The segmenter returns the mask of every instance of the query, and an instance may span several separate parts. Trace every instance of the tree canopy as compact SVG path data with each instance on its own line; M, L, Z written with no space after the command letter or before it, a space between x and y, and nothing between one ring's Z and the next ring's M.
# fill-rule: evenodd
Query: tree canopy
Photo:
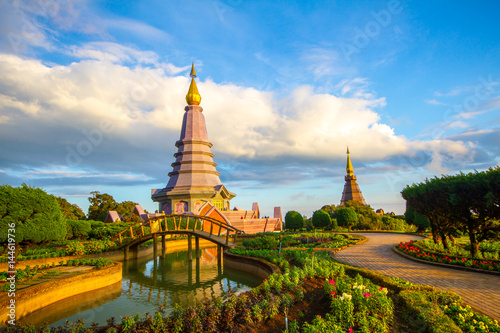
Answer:
M358 220L358 217L355 210L353 208L347 207L341 207L336 211L337 222L339 226L346 226L350 231L352 227L353 226L354 226Z
M21 187L14 187L7 185L0 186L0 242L5 242L7 238L7 231L9 223L15 223L15 236L16 242L33 242L38 243L48 241L54 241L63 240L66 235L66 226L65 219L57 200L54 196L47 194L44 190L23 184Z
M106 193L101 194L99 191L91 191L92 197L88 198L90 204L88 212L88 220L104 221L109 211L117 211L119 215L127 216L131 214L134 207L137 203L130 201L126 201L119 203L116 202L114 198L110 195Z
M314 212L312 218L312 223L315 228L325 228L331 225L331 218L328 212L325 211L320 209Z
M447 238L451 238L458 230L467 234L471 243L470 251L472 256L476 256L481 241L488 238L491 234L497 235L500 231L500 173L500 167L496 167L484 172L477 172L466 174L461 173L454 176L443 176L439 178L428 179L422 183L406 187L401 193L409 206L428 220L436 243L438 234L441 238L444 247L448 249Z
M66 199L56 196L55 195L56 200L57 200L63 214L66 219L71 220L82 220L86 219L85 213L83 211L78 205L69 203Z
M288 229L292 229L294 230L302 228L304 225L304 219L302 215L299 212L295 211L288 211L285 216L285 227L288 231Z

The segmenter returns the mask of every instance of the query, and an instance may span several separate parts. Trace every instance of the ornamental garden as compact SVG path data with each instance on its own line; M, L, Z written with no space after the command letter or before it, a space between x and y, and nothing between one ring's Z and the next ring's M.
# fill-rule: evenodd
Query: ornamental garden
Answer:
M351 200L342 206L323 205L309 218L290 210L285 217L285 232L240 236L236 247L228 251L241 258L252 257L270 267L272 272L256 287L247 292L205 299L187 307L175 306L169 312L160 306L157 312L112 318L105 323L87 323L81 320L58 327L2 324L2 332L500 332L500 327L495 320L472 310L457 294L391 277L338 262L332 258L332 253L366 241L365 237L356 235L358 231L413 233L428 238L394 245L401 254L427 263L452 266L490 273L500 272L500 171L498 167L487 171L436 178L404 188L402 195L408 202L405 216L378 215L370 207ZM138 222L131 217L120 223L103 223L104 211L115 210L128 217L135 203L131 202L116 203L110 195L94 192L90 198L89 220L78 207L35 188L24 185L17 187L0 186L0 241L2 245L0 260L7 268L0 273L1 297L5 298L13 290L8 267L10 247L8 230L15 224L14 252L16 265L28 260L41 262L15 271L16 286L33 283L39 285L46 281L58 279L64 267L88 266L99 272L114 264L104 256L119 247L112 236ZM142 244L144 248L150 247L152 242Z

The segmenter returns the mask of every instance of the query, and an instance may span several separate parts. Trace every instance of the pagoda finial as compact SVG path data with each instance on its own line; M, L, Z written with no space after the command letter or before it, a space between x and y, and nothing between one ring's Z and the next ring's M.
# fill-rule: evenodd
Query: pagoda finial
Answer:
M190 77L193 78L197 77L194 66L194 63L192 63L192 68L190 73Z
M188 105L199 105L201 101L201 97L198 91L197 86L195 80L196 74L193 62L190 75L192 79L190 85L188 92L186 96L186 101Z
M353 176L353 167L350 158L350 154L348 146L347 148L347 163L346 167L347 175L349 176Z

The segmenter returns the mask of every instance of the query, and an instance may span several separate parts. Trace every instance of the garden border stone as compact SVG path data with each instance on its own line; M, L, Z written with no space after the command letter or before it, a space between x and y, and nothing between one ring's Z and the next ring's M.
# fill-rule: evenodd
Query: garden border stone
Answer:
M276 273L281 273L281 270L275 265L262 259L234 254L224 250L223 254L224 258L223 265L229 268L240 270L259 277L263 279L267 279L269 275Z
M122 280L122 264L116 261L112 265L98 269L82 272L84 273L56 278L16 291L15 299L16 311L16 321L35 311L64 299L83 293L96 290L109 286ZM3 325L7 319L7 315L9 310L7 307L10 303L10 299L6 293L0 298L0 325Z

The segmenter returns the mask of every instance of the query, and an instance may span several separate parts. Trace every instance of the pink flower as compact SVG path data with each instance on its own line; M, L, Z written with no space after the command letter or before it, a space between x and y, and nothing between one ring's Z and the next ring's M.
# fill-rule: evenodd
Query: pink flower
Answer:
M352 327L350 327L348 333L352 333L353 331Z
M335 295L336 294L335 291L331 291L331 295Z
M329 280L329 284L331 284L335 285L335 281L331 279Z
M366 297L370 297L372 295L369 293L364 293L362 294Z
M263 281L264 283L267 282L267 279L264 279Z

